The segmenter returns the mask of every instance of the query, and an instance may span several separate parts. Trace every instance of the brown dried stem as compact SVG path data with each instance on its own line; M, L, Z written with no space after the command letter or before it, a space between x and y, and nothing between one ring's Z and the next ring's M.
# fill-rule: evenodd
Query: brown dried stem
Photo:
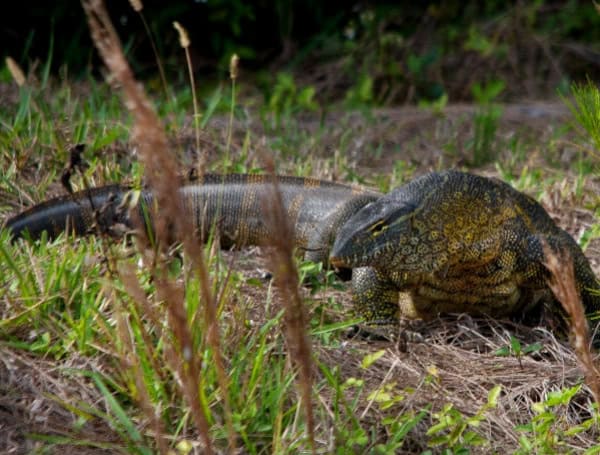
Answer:
M548 245L544 245L545 265L550 272L548 283L555 297L559 300L569 317L571 334L571 342L584 372L585 378L597 404L600 406L600 372L591 357L589 327L584 308L577 290L575 278L573 262L568 252L561 252L562 261Z
M311 346L306 333L308 317L299 290L298 272L293 257L293 244L290 240L293 236L293 230L286 215L272 160L266 156L265 160L267 171L271 174L273 186L272 191L263 202L270 231L278 234L271 237L270 261L274 272L274 284L281 293L285 304L285 328L286 338L291 357L298 366L300 394L305 411L310 446L313 454L315 453L315 444L314 421L311 396L312 384L312 369Z
M193 118L196 146L196 151L199 155L199 162L197 168L200 176L204 174L206 165L206 157L204 153L201 153L200 144L200 115L197 98L193 68L189 47L191 43L187 31L179 22L176 21L172 23L179 35L180 44L185 53L192 96L194 114Z
M201 297L204 303L208 343L213 349L220 387L223 391L224 402L230 449L235 451L235 437L227 393L228 383L222 360L216 315L216 304L210 289L208 274L203 258L203 251L195 237L191 218L182 215L184 211L176 182L180 181L173 158L168 149L166 134L159 119L145 94L141 85L137 83L123 53L120 41L101 0L83 0L82 3L87 16L93 40L110 72L113 80L121 86L125 104L134 118L132 138L137 145L140 160L144 166L147 181L153 192L155 204L154 210L160 209L160 216L153 216L155 233L159 252L165 252L173 233L183 244L184 250L198 274L201 287ZM199 352L194 353L191 334L187 321L184 302L184 292L180 286L168 280L165 267L160 266L161 260L154 260L158 267L152 268L157 288L157 299L167 302L170 324L178 344L175 350L181 358L179 364L185 395L205 445L205 453L213 453L208 421L199 391L202 358Z

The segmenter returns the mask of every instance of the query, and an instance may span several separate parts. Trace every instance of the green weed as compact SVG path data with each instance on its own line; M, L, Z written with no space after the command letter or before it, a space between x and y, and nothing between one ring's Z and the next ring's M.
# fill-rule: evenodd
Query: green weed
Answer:
M486 420L486 412L497 407L498 403L498 398L502 390L500 386L495 386L489 391L487 402L478 410L476 414L470 417L465 416L451 404L447 404L438 412L434 412L432 416L436 422L428 429L427 434L430 438L428 442L429 446L434 447L443 447L447 453L468 453L470 447L481 447L490 443L473 429L479 426L482 421Z
M312 86L307 86L302 88L298 87L292 74L283 72L276 74L276 80L273 86L269 91L265 104L261 111L261 116L263 120L263 124L270 130L276 130L285 125L290 120L292 115L302 112L314 112L318 110L319 106L315 99L315 95L316 89Z
M472 88L472 92L476 102L479 106L473 118L473 139L467 143L467 147L471 149L471 165L476 166L480 166L491 162L496 159L498 152L498 147L496 134L498 127L498 122L502 114L502 109L492 101L504 90L505 85L503 81L493 81L486 85L475 83Z
M571 85L571 91L574 99L572 101L563 96L562 99L569 108L572 113L584 142L591 142L593 148L586 147L588 151L598 159L600 156L600 90L597 84L588 79L586 83L575 83Z
M570 423L566 412L567 406L581 390L581 384L548 393L545 399L532 405L533 416L530 423L516 427L520 434L519 439L520 449L514 453L518 454L543 453L547 454L564 452L569 450L569 446L566 441L567 438L588 430L600 423L600 416L596 407L592 409L590 417L577 424ZM587 448L586 454L598 453L598 446Z

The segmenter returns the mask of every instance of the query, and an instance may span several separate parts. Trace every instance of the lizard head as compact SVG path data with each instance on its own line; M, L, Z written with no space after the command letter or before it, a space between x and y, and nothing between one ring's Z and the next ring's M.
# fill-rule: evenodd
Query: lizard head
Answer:
M330 254L330 263L335 267L343 267L350 268L368 266L376 267L384 265L392 259L398 246L400 239L410 237L411 221L417 206L411 201L399 201L390 194L366 205L351 217L339 230Z

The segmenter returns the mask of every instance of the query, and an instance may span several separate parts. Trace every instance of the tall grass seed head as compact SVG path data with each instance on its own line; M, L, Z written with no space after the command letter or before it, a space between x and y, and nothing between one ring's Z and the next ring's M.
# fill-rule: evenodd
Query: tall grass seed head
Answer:
M173 23L174 28L178 31L180 44L182 48L186 48L189 47L190 43L189 37L187 31L179 22L175 21Z

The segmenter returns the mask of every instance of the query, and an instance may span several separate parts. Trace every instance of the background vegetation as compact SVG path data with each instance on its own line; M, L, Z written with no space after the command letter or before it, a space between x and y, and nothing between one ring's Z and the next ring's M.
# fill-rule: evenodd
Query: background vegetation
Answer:
M276 1L192 0L167 2L151 1L143 3L146 25L126 1L112 3L110 13L123 40L128 56L137 75L149 81L158 77L153 47L146 26L150 29L170 83L176 87L187 86L186 74L182 69L185 63L172 22L177 20L186 28L193 44L190 48L194 72L204 82L199 87L201 91L207 90L207 79L221 81L227 77L230 56L235 53L240 57L247 82L252 77L267 98L279 72L292 73L299 86L314 86L316 99L320 102L343 98L351 102L366 102L378 105L437 100L445 95L452 101L473 100L472 84L501 80L506 84L499 98L503 100L546 97L567 89L570 82L600 75L599 63L600 21L593 2L584 0L548 1L419 2ZM55 75L62 68L70 76L79 78L100 71L99 61L91 42L80 3L74 0L52 4L36 0L16 5L0 19L0 39L3 43L2 56L10 55L26 68L37 62L47 62Z
M428 170L456 167L503 179L541 201L557 222L579 241L597 274L600 270L599 124L600 17L592 1L481 2L322 2L209 0L205 2L145 2L139 15L127 2L109 2L108 8L131 66L156 110L128 109L125 101L140 96L132 79L113 80L93 44L80 2L26 2L0 18L3 55L12 57L0 72L0 219L64 191L60 179L68 169L74 190L114 182L140 183L156 177L166 194L202 166L218 172L278 172L365 184L386 191ZM51 242L14 244L0 231L0 450L22 453L206 453L208 446L221 453L368 453L600 453L599 413L590 387L570 343L545 327L525 327L513 322L450 316L411 325L425 340L408 346L348 339L345 331L353 324L349 291L318 265L291 259L284 245L276 245L279 255L257 249L222 252L212 243L157 252L141 241L133 244L96 236L78 240L63 236ZM191 42L185 53L173 20L185 26ZM71 149L83 142L82 166L71 166ZM286 269L287 287L263 272ZM241 57L235 78L230 77L232 53Z

